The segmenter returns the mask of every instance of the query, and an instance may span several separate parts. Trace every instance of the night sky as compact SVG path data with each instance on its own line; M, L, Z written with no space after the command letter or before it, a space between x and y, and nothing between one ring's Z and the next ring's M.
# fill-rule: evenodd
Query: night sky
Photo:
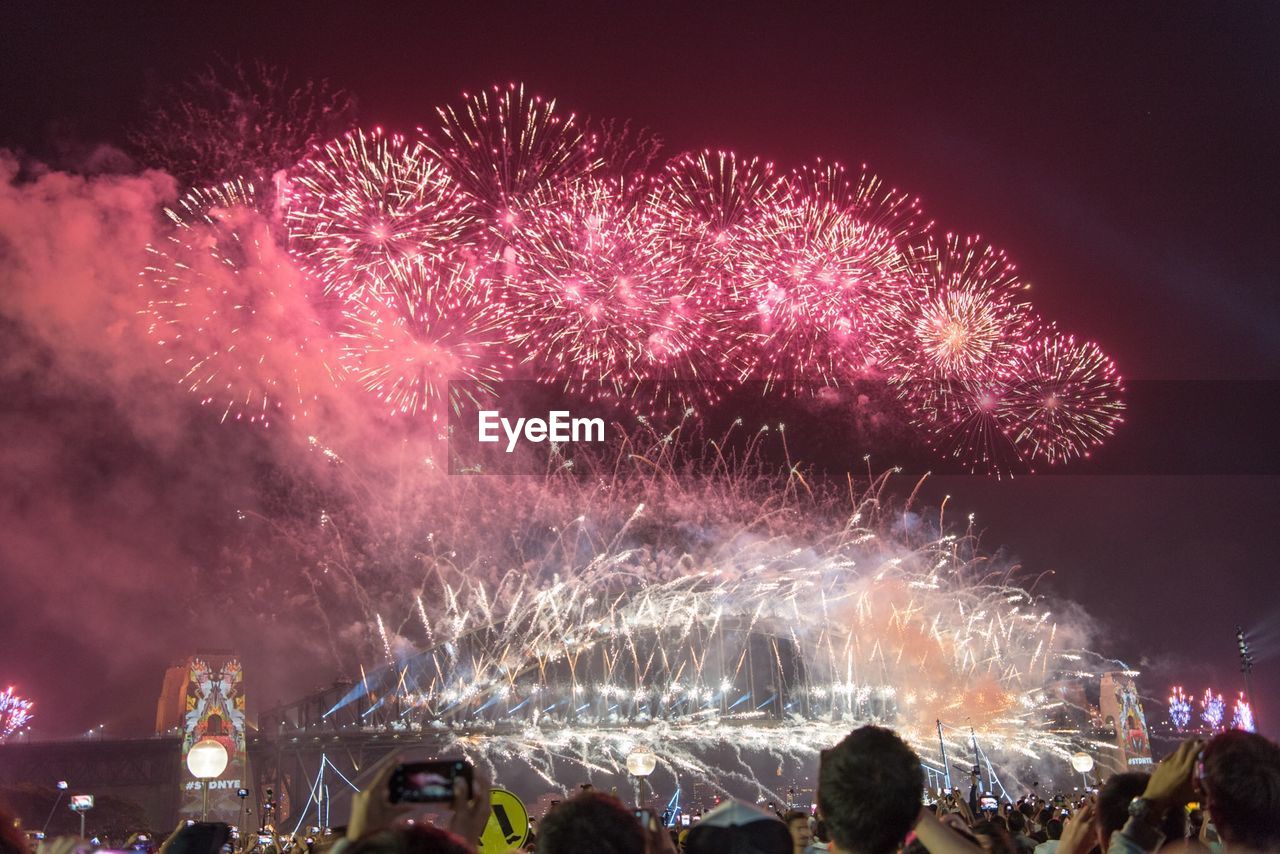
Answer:
M790 167L818 156L871 167L891 184L911 190L942 229L979 234L1007 250L1029 281L1038 310L1109 351L1136 392L1122 434L1092 462L1069 474L1001 480L950 475L929 481L925 498L951 497L953 512L976 512L988 549L1002 548L1041 579L1037 591L1076 601L1098 621L1098 649L1144 670L1143 691L1160 698L1175 681L1197 694L1211 683L1230 698L1241 687L1232 635L1237 622L1256 635L1258 713L1264 732L1280 732L1280 575L1276 571L1277 460L1273 424L1280 411L1280 290L1276 267L1280 178L1280 8L1272 4L833 4L824 8L791 4L420 4L411 12L365 4L96 4L17 2L5 5L0 63L0 144L65 169L101 143L123 146L143 96L221 59L267 60L301 77L324 77L357 95L361 122L408 130L434 120L434 106L489 84L519 80L579 114L629 119L662 135L668 151L727 147ZM183 632L160 571L129 581L85 569L74 516L53 524L40 555L4 545L31 518L30 508L0 501L0 685L14 683L39 703L38 733L71 734L102 722L118 734L145 733L166 664ZM28 489L54 459L60 478L77 483L73 509L100 514L130 506L118 535L124 556L165 528L170 495L198 494L217 473L168 470L164 461L138 459L129 431L91 391L73 383L47 394L29 369L34 351L12 342L1 354L0 441L8 489ZM201 430L196 451L218 460L222 440ZM213 629L198 647L244 644ZM8 282L0 281L0 319L5 313ZM219 532L211 524L205 545L216 549Z

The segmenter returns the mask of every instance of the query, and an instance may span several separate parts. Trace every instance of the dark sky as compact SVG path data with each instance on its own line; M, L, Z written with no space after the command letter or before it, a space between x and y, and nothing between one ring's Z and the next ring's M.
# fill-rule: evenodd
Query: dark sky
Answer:
M269 5L10 2L3 11L4 50L0 52L0 143L55 161L86 144L121 142L145 92L189 75L218 57L269 60L305 77L326 77L357 94L362 121L406 129L432 121L435 105L490 83L521 80L578 113L631 119L663 135L670 150L725 146L792 166L817 155L871 167L889 182L912 191L944 229L978 233L1007 250L1033 285L1037 308L1065 328L1101 343L1131 382L1159 381L1164 407L1132 410L1108 469L1130 472L996 480L941 478L927 492L979 517L989 547L1003 546L1034 572L1053 570L1040 589L1081 602L1103 627L1104 650L1149 672L1144 691L1162 697L1170 680L1237 690L1232 632L1238 622L1257 632L1280 621L1280 577L1275 570L1276 465L1257 433L1273 427L1280 376L1280 290L1276 269L1280 176L1280 8L1272 4L759 4L412 4L412 11L361 3ZM38 644L0 626L0 683L20 679L32 695L57 697L62 710L44 709L48 729L74 731L97 723L101 704L70 700L58 681L81 680L87 693L98 658L65 634ZM1257 677L1263 726L1280 732L1280 660L1262 653ZM160 675L148 670L126 676L123 721L145 721ZM1143 449L1171 437L1173 450L1145 458ZM1263 381L1236 394L1220 392L1240 380ZM1145 462L1126 468L1128 451Z

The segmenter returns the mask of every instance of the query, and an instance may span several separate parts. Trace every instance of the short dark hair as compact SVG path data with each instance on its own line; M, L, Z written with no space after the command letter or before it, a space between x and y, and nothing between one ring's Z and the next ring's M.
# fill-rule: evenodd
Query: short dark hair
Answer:
M981 820L973 825L972 831L977 840L981 844L984 838L990 846L990 850L1004 854L1016 854L1017 848L1004 823L998 816L990 819ZM989 846L983 845L984 849Z
M1099 829L1105 838L1109 839L1113 833L1123 828L1128 819L1128 806L1133 799L1142 795L1149 780L1149 775L1144 773L1131 772L1114 775L1100 788L1097 798L1097 821Z
M907 744L889 729L868 725L855 730L837 745L823 752L819 771L818 802L829 837L844 850L858 854L883 854L896 851L915 824L920 814L924 777L919 758Z
M782 820L789 826L791 822L799 820L805 820L807 824L810 816L807 811L796 809L790 809L782 816Z
M1045 829L1049 840L1059 840L1063 831L1063 823L1060 819L1052 818L1046 822Z
M1233 730L1214 737L1203 750L1204 787L1207 792L1210 817L1226 843L1262 849L1280 847L1280 746L1259 734Z
M584 844L589 844L592 851L601 854L644 854L645 840L643 829L632 813L615 797L593 790L588 790L553 807L538 825L536 852L540 854L577 854Z
M1015 834L1023 833L1026 828L1026 818L1020 811L1013 811L1008 816L1007 821L1009 830Z
M692 828L686 838L685 849L690 854L791 854L793 847L791 834L787 826L779 818L762 816L759 820L728 826L712 826L703 821Z

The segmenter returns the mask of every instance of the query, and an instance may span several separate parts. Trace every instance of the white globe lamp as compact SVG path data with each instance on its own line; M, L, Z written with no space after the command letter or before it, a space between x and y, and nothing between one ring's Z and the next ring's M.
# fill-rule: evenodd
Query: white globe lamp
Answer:
M226 770L229 758L226 748L222 743L212 738L202 738L189 749L186 761L187 767L191 775L203 783L203 801L202 820L207 820L208 812L208 781L218 777Z
M642 802L642 790L645 778L652 774L656 768L657 756L646 748L636 748L626 756L626 765L628 772L635 780L635 803L638 808Z
M1095 763L1093 757L1084 752L1078 752L1073 754L1070 761L1073 769L1082 774L1086 774L1093 769Z
M1086 792L1089 786L1088 779L1088 774L1094 767L1095 763L1093 757L1087 753L1081 751L1073 754L1070 760L1073 769L1082 775L1083 786Z

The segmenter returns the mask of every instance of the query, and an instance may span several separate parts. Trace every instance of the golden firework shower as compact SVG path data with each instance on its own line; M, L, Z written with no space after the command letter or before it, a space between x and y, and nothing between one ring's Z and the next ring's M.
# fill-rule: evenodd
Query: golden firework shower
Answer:
M1009 582L1008 568L983 554L970 527L953 530L942 516L888 499L889 474L856 495L818 486L797 466L775 475L748 460L730 464L714 452L730 438L707 445L704 458L684 457L670 434L632 435L619 457L556 454L546 476L516 479L444 477L429 467L398 473L396 501L389 504L379 483L356 483L347 512L326 511L318 530L292 532L289 540L308 543L321 571L357 587L380 662L328 713L333 723L395 708L392 725L443 737L457 748L497 765L515 759L554 780L556 763L567 761L589 768L621 762L631 746L644 744L673 768L722 782L736 778L722 751L808 758L860 723L890 724L935 763L939 721L950 749L962 750L976 731L989 753L1006 761L1064 760L1081 744L1079 735L1053 726L1053 714L1064 705L1050 686L1088 671L1091 659L1076 628L1061 626L1046 602Z

